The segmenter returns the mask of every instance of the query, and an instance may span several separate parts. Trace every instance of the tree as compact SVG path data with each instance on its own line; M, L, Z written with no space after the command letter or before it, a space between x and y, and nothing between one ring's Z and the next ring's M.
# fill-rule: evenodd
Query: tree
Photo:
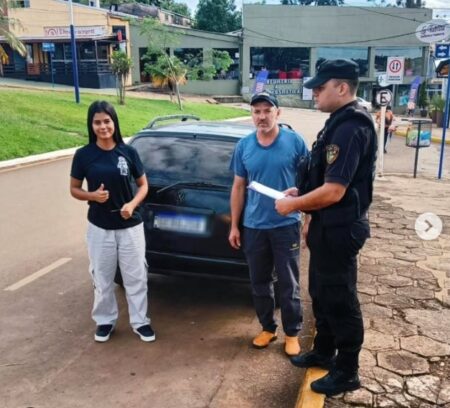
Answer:
M241 12L237 11L234 0L200 0L197 6L195 17L195 23L194 28L207 31L220 32L227 32L234 31L241 28Z
M366 0L369 2L373 2L375 6L397 7L414 8L420 8L425 7L425 1L423 0Z
M144 67L145 72L151 75L152 81L153 84L158 87L168 87L169 89L171 102L174 93L176 94L179 107L182 111L182 104L178 86L185 84L187 81L186 77L187 69L185 65L175 56L169 56L166 54L160 54L155 63L146 63Z
M186 76L187 68L175 57L170 57L167 50L178 43L178 35L170 31L168 27L162 24L155 19L150 18L146 18L141 22L140 33L147 37L148 43L147 54L146 59L157 57L155 64L146 63L144 71L152 75L152 80L156 86L168 86L173 88L176 94L180 110L182 110L182 104L178 86L186 82Z
M426 110L429 105L429 100L427 92L427 83L425 80L420 86L419 90L418 99L418 105L421 110Z
M117 83L117 91L120 105L124 105L125 103L126 82L129 75L130 70L132 66L132 61L125 52L121 51L114 51L112 57L112 66L111 64L112 72L116 75Z
M186 60L188 61L186 65L188 70L188 78L194 80L210 80L224 72L226 72L233 62L233 60L227 51L223 51L210 49L204 52L203 56L187 56Z
M161 0L160 3L160 8L188 17L191 17L191 12L187 4L183 3L175 3L174 0Z
M10 27L20 26L20 23L16 20L12 19L8 17L8 0L0 0L0 36L4 36L8 44L12 49L17 51L20 55L25 56L27 52L24 44L19 40L15 34L10 31ZM4 75L3 69L3 65L8 64L9 62L9 56L4 48L0 43L0 76Z

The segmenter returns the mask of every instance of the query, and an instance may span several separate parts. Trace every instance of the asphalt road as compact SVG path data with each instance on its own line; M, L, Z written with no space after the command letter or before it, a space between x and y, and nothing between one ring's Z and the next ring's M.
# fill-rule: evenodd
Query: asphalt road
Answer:
M154 277L150 280L150 312L158 341L149 344L141 342L128 325L126 305L122 289L117 289L120 308L120 317L116 332L108 343L100 344L93 342L94 322L89 317L93 296L84 241L86 204L70 198L68 186L70 158L11 170L0 171L0 189L3 193L0 208L0 406L5 408L142 407L160 408L183 407L294 407L302 373L290 364L282 352L283 336L267 350L255 350L250 347L251 338L259 329L254 313L248 287L244 285L211 281ZM48 272L32 281L21 281L38 271ZM306 336L301 342L306 343L312 339Z

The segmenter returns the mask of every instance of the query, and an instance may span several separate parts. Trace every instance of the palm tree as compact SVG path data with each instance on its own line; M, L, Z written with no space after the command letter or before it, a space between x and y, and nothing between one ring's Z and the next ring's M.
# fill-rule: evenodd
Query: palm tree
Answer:
M179 109L183 109L178 86L183 85L187 82L186 78L187 70L186 66L175 56L170 57L166 53L162 53L153 64L147 63L145 65L144 71L151 75L153 85L160 88L167 87L169 88L169 94L172 102L174 92L177 98Z
M4 37L11 48L17 51L20 55L25 56L26 54L26 48L24 44L17 38L15 34L10 31L10 27L14 27L14 25L20 25L17 21L8 17L8 0L0 0L0 36ZM9 63L9 57L4 47L0 43L0 76L3 76L3 65Z

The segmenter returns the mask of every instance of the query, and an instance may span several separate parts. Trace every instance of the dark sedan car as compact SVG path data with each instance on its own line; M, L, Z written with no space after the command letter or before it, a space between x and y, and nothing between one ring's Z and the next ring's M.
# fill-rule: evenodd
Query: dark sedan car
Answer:
M185 121L186 117L181 117L182 121L160 126L154 121L136 135L129 143L139 152L149 183L149 192L146 201L140 206L144 221L149 269L150 273L175 274L188 274L248 281L248 268L242 251L231 248L228 239L230 224L230 207L229 202L233 176L229 168L230 159L236 144L240 139L253 131L253 126L236 124L228 122L214 123Z

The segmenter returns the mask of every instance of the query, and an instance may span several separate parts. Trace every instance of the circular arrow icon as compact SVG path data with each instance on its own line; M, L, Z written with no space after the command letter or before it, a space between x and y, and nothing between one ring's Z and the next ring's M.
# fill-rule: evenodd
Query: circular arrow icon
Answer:
M439 216L433 213L429 212L421 214L416 220L415 223L415 229L417 234L421 239L426 240L433 240L439 237L442 231L443 226L442 221Z

